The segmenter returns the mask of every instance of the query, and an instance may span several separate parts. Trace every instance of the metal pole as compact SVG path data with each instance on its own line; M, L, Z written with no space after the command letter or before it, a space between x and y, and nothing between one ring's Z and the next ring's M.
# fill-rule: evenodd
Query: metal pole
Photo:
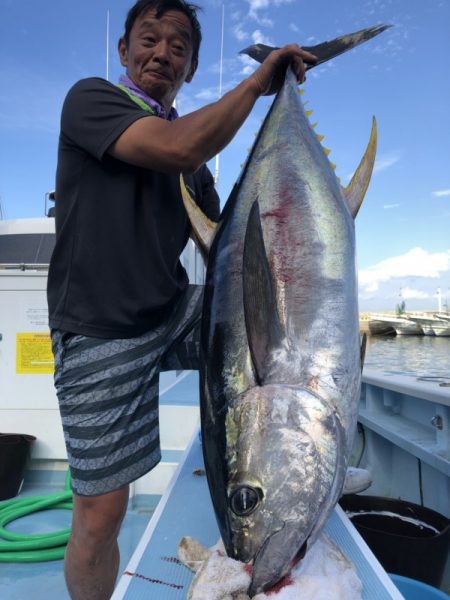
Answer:
M219 100L222 95L222 87L223 65L223 57L224 35L224 4L222 4L222 13L221 36L221 44L220 57L219 80ZM219 152L215 158L215 172L214 177L215 187L218 188L219 178Z
M106 27L106 78L109 82L109 19L110 21L109 13L109 9L107 10Z

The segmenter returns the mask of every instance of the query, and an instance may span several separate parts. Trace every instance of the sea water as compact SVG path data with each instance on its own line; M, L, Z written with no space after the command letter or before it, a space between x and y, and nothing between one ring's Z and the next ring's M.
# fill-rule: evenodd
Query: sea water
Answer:
M391 373L403 374L418 377L435 377L446 378L450 381L450 337L414 336L398 335L394 336L368 336L365 361L365 367Z

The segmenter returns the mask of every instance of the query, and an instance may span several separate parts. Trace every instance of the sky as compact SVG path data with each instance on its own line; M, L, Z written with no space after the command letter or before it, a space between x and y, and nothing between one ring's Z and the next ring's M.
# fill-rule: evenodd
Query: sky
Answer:
M394 26L365 44L310 71L303 86L307 108L314 111L311 120L318 123L316 131L325 136L323 144L332 150L330 157L343 186L347 184L359 162L369 138L372 114L378 121L378 153L371 184L355 223L359 277L359 303L361 311L393 310L403 300L408 310L437 310L450 301L450 0L226 0L198 0L203 36L199 67L193 81L183 87L177 100L180 113L185 114L215 100L250 74L257 65L238 51L257 41L278 46L293 42L308 46L382 22ZM123 24L131 2L123 0L40 0L0 0L0 196L3 218L42 217L45 213L45 194L54 189L60 110L67 90L79 79L98 75L116 83L122 70L117 55L117 41L123 32ZM218 189L224 205L272 99L261 98L237 135L220 156ZM220 78L222 14L224 14L222 74Z

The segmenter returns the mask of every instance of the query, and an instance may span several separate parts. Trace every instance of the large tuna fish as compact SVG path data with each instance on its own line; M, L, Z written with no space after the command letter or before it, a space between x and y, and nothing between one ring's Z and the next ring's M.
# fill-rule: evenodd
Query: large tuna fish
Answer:
M361 371L355 256L354 219L368 185L375 157L376 134L374 121L368 149L349 187L342 189L301 104L294 75L290 70L263 124L241 176L224 209L210 248L206 278L202 334L201 409L204 458L211 495L224 544L230 556L254 564L249 596L272 587L286 573L301 549L314 542L341 494L357 418ZM185 202L198 236L208 245L208 229L184 190Z

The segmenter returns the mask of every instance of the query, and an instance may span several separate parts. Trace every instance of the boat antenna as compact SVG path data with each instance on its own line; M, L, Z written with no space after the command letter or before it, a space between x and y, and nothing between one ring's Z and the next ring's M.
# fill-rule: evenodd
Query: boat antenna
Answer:
M110 81L109 80L109 34L110 18L109 9L107 10L106 19L106 80Z
M223 67L223 57L224 35L224 4L222 4L222 12L221 35L220 63L219 72L219 100L222 96L222 89ZM217 190L219 180L219 158L220 156L218 152L215 158L215 166L214 183Z

